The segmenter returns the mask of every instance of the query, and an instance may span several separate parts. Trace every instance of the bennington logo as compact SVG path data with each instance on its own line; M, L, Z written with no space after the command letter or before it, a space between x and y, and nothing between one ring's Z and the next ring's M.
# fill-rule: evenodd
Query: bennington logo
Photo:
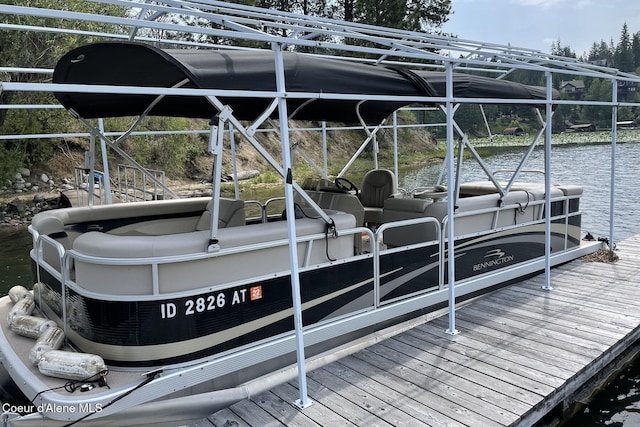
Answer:
M486 261L473 265L473 271L480 271L492 267L511 262L515 259L513 255L506 255L500 248L490 250L485 254L484 258L492 258Z

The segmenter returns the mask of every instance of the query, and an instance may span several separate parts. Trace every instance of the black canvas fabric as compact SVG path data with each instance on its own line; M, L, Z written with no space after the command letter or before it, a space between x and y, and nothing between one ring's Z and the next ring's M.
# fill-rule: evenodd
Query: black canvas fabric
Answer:
M241 120L255 120L272 101L272 97L261 97L261 93L276 91L276 79L274 53L269 51L174 49L161 49L152 45L132 42L102 42L76 48L61 58L54 70L53 83L156 87L172 87L186 79L185 88L246 91L240 96L229 97L219 96L220 100L231 107L236 117ZM442 97L446 95L444 73L420 71L356 63L298 53L284 52L286 91L313 94L303 99L290 98L286 101L291 119L353 123L358 122L357 106L361 100L368 99L358 107L363 119L370 124L376 124L400 107L414 103L410 100L375 99L376 96L425 97ZM57 91L56 96L62 105L86 118L133 116L142 114L156 98L156 95L114 94L87 94ZM454 77L454 96L474 98L545 99L545 88L521 85L516 83L472 75L456 73ZM155 105L149 114L176 117L213 118L217 111L206 98L195 96L166 96ZM331 94L363 95L356 100L329 99ZM326 98L318 98L315 94L325 94Z

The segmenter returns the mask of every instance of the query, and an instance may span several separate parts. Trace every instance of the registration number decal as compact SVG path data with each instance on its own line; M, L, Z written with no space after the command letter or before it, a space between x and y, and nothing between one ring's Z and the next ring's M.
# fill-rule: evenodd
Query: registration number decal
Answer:
M168 319L173 318L179 315L188 316L211 311L223 308L228 305L232 306L245 303L251 301L262 299L262 286L255 286L248 289L247 288L239 289L233 291L214 293L196 298L191 299L187 299L179 303L173 302L160 303L160 313L162 319Z

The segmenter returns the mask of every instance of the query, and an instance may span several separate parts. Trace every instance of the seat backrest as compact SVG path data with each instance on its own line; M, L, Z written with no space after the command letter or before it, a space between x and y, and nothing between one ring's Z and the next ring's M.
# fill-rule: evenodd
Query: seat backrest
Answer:
M396 191L395 178L394 174L390 170L384 169L376 169L368 171L363 179L359 196L362 206L382 208L385 200L393 195Z
M224 228L242 225L245 225L245 220L244 201L232 199L220 198L218 225L219 228ZM211 218L212 200L207 205L196 226L196 231L210 229L211 223Z

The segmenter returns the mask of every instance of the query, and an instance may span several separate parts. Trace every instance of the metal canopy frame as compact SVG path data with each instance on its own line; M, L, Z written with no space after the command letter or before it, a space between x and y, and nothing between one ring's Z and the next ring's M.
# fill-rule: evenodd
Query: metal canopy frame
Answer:
M598 105L612 108L612 126L610 243L614 243L615 163L617 109L622 106L639 107L640 103L618 101L616 88L619 82L640 82L640 77L611 68L599 66L526 48L381 27L265 9L212 0L166 0L162 1L92 0L97 3L123 8L123 16L110 16L72 11L5 5L0 5L0 15L20 15L54 19L58 21L112 24L119 32L110 33L33 25L0 24L2 30L66 34L118 40L132 40L163 45L216 49L252 49L232 45L234 40L261 44L275 53L277 91L270 93L233 93L234 96L258 96L271 99L270 112L278 108L282 156L282 164L270 157L254 137L257 127L266 120L267 112L248 127L236 119L218 98L230 93L224 91L177 88L152 88L72 85L58 85L46 83L0 83L0 91L72 91L90 93L130 93L206 97L221 112L212 122L210 132L210 148L216 163L214 170L218 178L221 172L221 135L226 123L247 138L285 179L285 192L296 331L300 388L299 407L310 405L306 389L304 347L294 221L293 190L305 194L291 179L292 171L286 98L310 96L286 91L281 54L286 51L299 50L339 59L377 64L400 65L443 71L446 75L446 96L437 98L418 97L407 99L417 103L440 103L446 113L447 156L446 161L447 183L455 182L454 170L455 131L464 136L460 148L470 145L454 120L456 105L465 103L486 104L534 104L545 109L544 125L523 157L522 166L538 140L544 136L545 166L546 212L550 212L550 155L553 107L557 105ZM500 79L505 78L517 70L535 71L544 75L547 91L546 100L467 99L454 97L452 80L453 72L482 73L494 75ZM554 74L599 78L612 81L613 99L594 101L553 100L552 78ZM450 319L448 332L455 334L455 269L454 244L448 246L449 309ZM546 215L546 289L550 289L550 215ZM455 189L448 185L447 218L455 218ZM355 99L351 94L311 94L317 98ZM215 250L217 221L212 221L211 250ZM116 146L94 127L91 135L98 135L105 144ZM190 34L192 40L176 40L170 35L179 33ZM454 221L447 220L446 235L454 236ZM4 72L19 72L25 70L1 65ZM168 16L179 16L182 20L170 22L159 19ZM376 131L370 132L365 126L368 136L365 144L374 139ZM214 201L220 196L214 178Z

